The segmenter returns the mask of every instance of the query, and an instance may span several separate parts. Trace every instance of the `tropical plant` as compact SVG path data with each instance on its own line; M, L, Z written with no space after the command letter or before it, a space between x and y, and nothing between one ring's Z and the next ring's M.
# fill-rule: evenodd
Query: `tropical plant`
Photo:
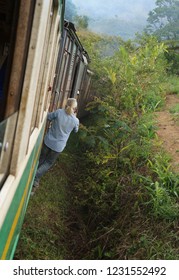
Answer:
M133 117L139 116L142 111L149 111L153 110L157 108L161 101L161 81L165 75L166 63L164 57L164 53L166 49L163 43L159 44L155 37L144 37L140 42L140 47L136 48L133 45L133 48L120 47L119 51L115 53L114 57L108 62L107 74L113 86L113 91L112 93L120 109L125 111Z

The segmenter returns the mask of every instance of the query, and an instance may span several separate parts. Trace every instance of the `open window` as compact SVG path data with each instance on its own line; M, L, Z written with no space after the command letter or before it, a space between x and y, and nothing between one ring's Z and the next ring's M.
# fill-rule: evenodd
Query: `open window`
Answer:
M28 41L30 34L30 27L32 19L34 1L26 0L28 1L13 0L15 1L7 0L0 0L0 76L0 188L8 175L13 145L20 100L21 98L21 89L23 81L24 72L26 61ZM28 13L23 13L28 8ZM23 22L23 28L21 27Z

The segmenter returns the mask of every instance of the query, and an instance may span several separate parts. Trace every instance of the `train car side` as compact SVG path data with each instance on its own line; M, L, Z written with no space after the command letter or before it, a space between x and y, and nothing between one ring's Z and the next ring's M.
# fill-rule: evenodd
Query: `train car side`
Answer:
M90 60L88 55L81 43L76 33L75 27L73 23L66 21L65 20L64 25L63 36L62 36L57 64L56 75L53 87L52 95L51 100L50 111L53 111L57 109L65 106L67 99L72 97L78 99L78 117L80 118L86 114L85 108L87 103L91 100L90 91L90 85L91 81L92 73L89 69L89 64Z
M0 3L0 34L2 38L0 48L1 53L0 60L0 121L0 229L0 259L12 259L16 246L30 195L34 174L37 164L46 123L47 110L49 106L50 98L49 86L53 83L58 55L59 44L62 28L59 23L63 22L64 5L64 1L27 0L13 1L2 0Z
M88 68L89 58L80 41L76 33L74 25L64 20L64 10L65 0L0 0L0 34L2 39L0 45L0 259L12 259L15 251L30 196L31 190L46 127L46 118L48 110L52 111L58 108L64 107L68 98L71 97L78 99L78 117L82 117L86 113L85 107L90 99L90 88L91 72Z

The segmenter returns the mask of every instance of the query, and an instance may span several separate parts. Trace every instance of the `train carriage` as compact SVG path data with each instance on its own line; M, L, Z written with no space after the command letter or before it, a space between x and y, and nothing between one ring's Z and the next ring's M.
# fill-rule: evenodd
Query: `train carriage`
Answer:
M53 83L57 61L64 14L64 1L36 0L0 0L0 33L1 37L0 50L0 253L1 259L12 259L14 254L20 231L30 195L34 174L36 169L45 127L48 105L50 98L49 85Z
M78 99L79 106L78 117L85 115L85 107L90 98L90 90L91 73L88 68L89 58L78 38L74 25L71 23L64 21L65 0L0 0L0 33L1 37L0 50L0 259L12 259L15 251L31 192L31 190L46 127L46 122L47 112L64 107L68 97L74 97Z
M57 65L56 74L53 86L52 95L51 100L50 111L53 111L58 108L65 106L67 98L71 98L72 97L78 99L78 117L83 117L86 113L86 107L87 103L91 100L90 89L91 80L92 74L88 67L90 61L89 57L87 53L83 47L76 33L76 30L74 24L65 20L64 23L64 27L62 35Z

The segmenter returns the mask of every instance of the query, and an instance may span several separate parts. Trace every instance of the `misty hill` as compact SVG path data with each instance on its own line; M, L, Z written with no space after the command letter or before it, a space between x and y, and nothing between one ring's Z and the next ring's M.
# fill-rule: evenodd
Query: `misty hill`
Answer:
M149 11L154 9L156 0L111 0L112 1L94 0L87 1L81 0L72 0L73 4L76 6L78 15L84 15L88 16L89 20L89 29L95 32L104 34L121 36L124 39L134 38L136 32L141 32L146 25L146 21L148 16Z
M136 33L139 32L139 33L142 32L146 24L146 21L144 20L133 20L129 21L115 18L113 19L105 19L107 20L102 19L98 19L94 20L90 19L89 22L89 30L94 31L97 33L100 33L110 35L119 36L121 37L125 40L134 38Z

